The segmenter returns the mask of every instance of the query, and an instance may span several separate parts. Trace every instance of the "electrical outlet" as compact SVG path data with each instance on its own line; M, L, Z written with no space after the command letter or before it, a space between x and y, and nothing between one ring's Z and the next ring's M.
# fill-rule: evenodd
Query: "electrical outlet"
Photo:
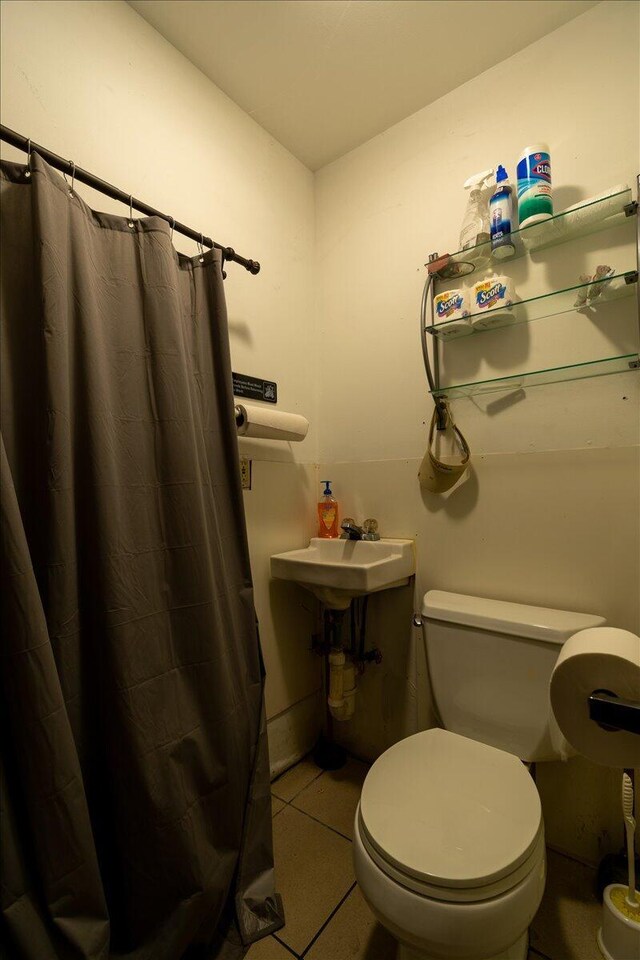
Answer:
M241 483L242 490L243 489L251 490L251 471L252 460L246 457L240 457Z

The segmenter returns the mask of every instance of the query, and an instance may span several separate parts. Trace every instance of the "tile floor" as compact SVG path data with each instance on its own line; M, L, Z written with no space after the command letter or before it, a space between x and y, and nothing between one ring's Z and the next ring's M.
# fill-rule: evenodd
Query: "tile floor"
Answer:
M351 758L344 768L335 772L323 772L307 757L272 783L273 826L277 887L283 898L287 924L276 934L252 946L247 954L246 960L355 960L395 960L396 943L374 919L355 882L351 854L352 826L362 784L368 767ZM548 850L548 874L545 896L530 930L530 960L602 960L595 941L596 930L600 922L601 908L594 894L594 872L584 865Z

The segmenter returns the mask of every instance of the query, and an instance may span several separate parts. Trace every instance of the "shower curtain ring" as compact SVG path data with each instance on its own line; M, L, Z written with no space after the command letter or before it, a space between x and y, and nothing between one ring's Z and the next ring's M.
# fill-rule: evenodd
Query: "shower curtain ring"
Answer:
M129 197L129 215L128 225L131 229L134 227L133 216L133 197L131 194Z
M71 175L72 179L71 182L71 186L69 192L69 196L72 197L74 196L74 190L76 170L76 166L74 161L70 160L68 162L71 167L72 172Z
M221 273L223 280L227 278L227 273L224 269L225 259L225 253L224 248L221 253Z
M32 139L28 138L27 143L27 162L25 174L27 178L31 177L31 140Z
M171 223L170 232L170 241L174 240L173 239L174 230L175 226L175 220L172 216L170 219Z
M200 241L198 242L199 258L199 262L202 263L204 262L204 252L203 235L204 234L200 233Z

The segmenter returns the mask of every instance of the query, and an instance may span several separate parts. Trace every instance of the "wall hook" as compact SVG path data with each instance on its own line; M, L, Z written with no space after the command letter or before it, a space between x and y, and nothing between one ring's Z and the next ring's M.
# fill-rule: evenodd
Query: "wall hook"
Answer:
M450 419L450 413L447 400L438 397L435 401L437 424L437 428L439 431L443 431L447 429Z

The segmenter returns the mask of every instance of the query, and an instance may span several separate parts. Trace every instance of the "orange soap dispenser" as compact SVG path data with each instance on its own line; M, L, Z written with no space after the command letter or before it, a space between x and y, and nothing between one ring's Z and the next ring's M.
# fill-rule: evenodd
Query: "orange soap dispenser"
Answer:
M318 513L318 538L339 538L338 515L338 503L332 495L330 485L331 481L321 481L325 486L322 499L318 503L317 507Z

